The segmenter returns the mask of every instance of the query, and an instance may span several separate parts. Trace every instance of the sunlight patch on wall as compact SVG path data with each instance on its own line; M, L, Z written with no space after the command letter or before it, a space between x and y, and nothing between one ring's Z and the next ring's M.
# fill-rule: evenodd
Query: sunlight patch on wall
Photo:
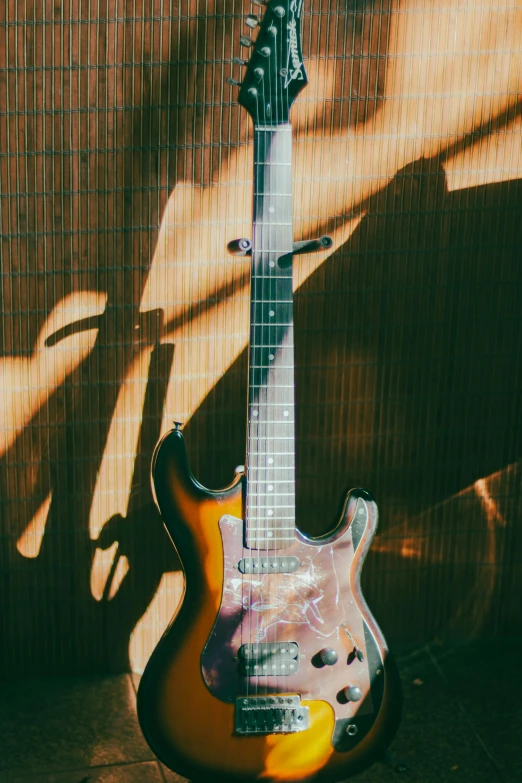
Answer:
M26 558L34 558L38 557L44 536L49 511L52 499L52 490L40 506L16 543L16 548L21 555Z
M446 183L449 191L481 186L508 181L522 177L522 118L517 117L512 124L507 124L497 130L492 130L486 135L479 137L474 144L459 151L449 160L444 162L443 166L446 172Z
M152 348L147 347L142 349L130 366L128 374L120 388L94 490L89 519L89 530L91 539L96 540L107 521L116 514L126 517L127 513L139 437Z
M124 579L130 568L128 558L124 555L118 555L119 544L116 540L109 548L105 549L97 547L94 554L91 572L90 586L92 596L97 601L101 601L105 596L109 601L116 595Z
M129 646L129 658L132 672L142 673L148 660L161 636L175 613L183 595L184 589L184 577L181 571L164 573L155 595L144 614L137 623L131 635Z
M89 323L97 316L102 314L106 304L106 295L93 291L84 291L69 295L57 303L41 330L31 358L7 356L0 359L0 386L3 390L0 400L0 456L10 448L23 429L54 392L88 355L94 346L98 330L96 323L91 328L75 331L73 325L83 321ZM48 346L47 341L58 332L64 332L64 338Z

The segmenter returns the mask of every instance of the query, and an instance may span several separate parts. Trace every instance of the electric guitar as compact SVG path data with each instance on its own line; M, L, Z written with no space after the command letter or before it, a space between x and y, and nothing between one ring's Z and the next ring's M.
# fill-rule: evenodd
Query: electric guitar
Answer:
M292 226L292 131L289 122L290 107L307 81L301 50L302 0L270 0L255 41L245 37L240 40L250 51L238 99L254 121L254 196L252 241L241 239L229 244L230 251L251 256L251 310L246 468L228 488L215 492L200 485L190 471L180 425L165 435L156 448L152 465L153 492L168 532L174 542L185 570L185 592L181 608L156 648L144 672L138 694L138 712L142 730L152 750L171 769L199 783L270 781L341 781L380 757L396 732L401 708L400 682L383 637L360 592L360 571L377 526L377 508L369 493L359 488L348 493L339 523L329 534L312 539L295 526L294 397L292 255L331 245L330 238L293 244ZM253 29L260 21L250 14L246 23Z

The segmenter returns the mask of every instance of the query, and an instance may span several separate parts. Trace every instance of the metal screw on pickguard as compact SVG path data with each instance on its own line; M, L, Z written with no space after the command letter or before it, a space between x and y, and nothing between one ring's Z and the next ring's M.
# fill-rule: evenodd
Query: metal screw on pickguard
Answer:
M358 732L358 727L354 724L349 724L346 728L346 733L350 736L355 736Z
M288 72L286 68L282 68L279 73L283 77L287 76Z

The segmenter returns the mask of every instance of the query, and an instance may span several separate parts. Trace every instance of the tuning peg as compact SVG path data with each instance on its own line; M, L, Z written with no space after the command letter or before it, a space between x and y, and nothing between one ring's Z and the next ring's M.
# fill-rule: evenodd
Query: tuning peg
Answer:
M227 247L228 251L231 255L238 256L247 256L251 255L252 247L251 241L247 238L239 238L228 243Z
M231 59L233 63L243 66L245 66L248 64L248 60L243 58L235 57Z
M252 39L246 36L241 36L240 38L240 42L242 46L247 47L252 47L254 43Z
M241 82L229 77L227 77L226 82L231 85L234 86L240 86L241 84Z
M257 16L250 14L246 16L245 23L249 28L254 29L259 25L259 20Z
M264 69L260 67L256 67L253 72L255 76L257 81L259 82L263 79L264 73Z
M261 6L266 6L269 4L265 1L267 0L251 0L252 4L258 5Z

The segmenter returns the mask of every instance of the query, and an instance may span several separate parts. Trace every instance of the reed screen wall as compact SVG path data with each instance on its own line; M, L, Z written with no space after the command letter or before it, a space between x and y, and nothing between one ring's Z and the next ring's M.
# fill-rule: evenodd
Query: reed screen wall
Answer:
M183 578L150 497L149 470L152 448L173 419L183 421L194 473L207 486L225 485L244 458L249 264L226 256L226 242L251 232L252 127L225 78L234 75L249 2L236 0L7 0L0 4L0 150L1 310L0 483L1 529L0 655L2 673L141 669L180 599ZM328 233L334 238L333 252L295 260L298 519L307 532L331 528L344 490L358 484L374 492L381 510L380 532L362 575L368 600L390 641L399 647L437 639L512 632L521 622L521 445L522 3L512 0L306 0L303 44L310 83L293 110L295 240Z

